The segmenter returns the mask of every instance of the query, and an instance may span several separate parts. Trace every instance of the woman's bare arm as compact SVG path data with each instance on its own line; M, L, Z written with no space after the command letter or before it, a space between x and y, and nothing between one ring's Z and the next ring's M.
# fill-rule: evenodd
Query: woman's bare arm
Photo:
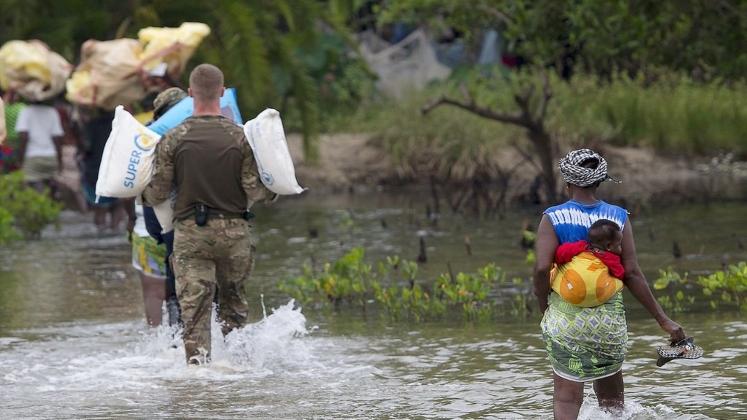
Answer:
M685 338L684 332L681 326L669 318L658 303L653 295L646 279L642 272L638 263L631 222L628 220L623 229L622 252L622 261L625 271L625 284L633 295L656 320L664 331L669 333L672 341L679 341Z
M536 260L534 270L534 292L537 297L540 311L544 313L548 306L548 298L550 287L549 275L553 264L555 251L558 245L558 240L551 223L545 214L541 220L537 232L537 238L535 244L535 250Z

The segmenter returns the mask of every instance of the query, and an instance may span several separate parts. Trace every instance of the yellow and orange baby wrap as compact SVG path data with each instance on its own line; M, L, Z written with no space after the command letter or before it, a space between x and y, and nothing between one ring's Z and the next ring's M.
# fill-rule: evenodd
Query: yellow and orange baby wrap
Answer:
M598 306L604 303L622 289L623 283L620 279L613 277L604 263L592 253L587 251L577 255L568 263L555 266L550 274L551 287L563 300L574 305L584 307L591 307Z

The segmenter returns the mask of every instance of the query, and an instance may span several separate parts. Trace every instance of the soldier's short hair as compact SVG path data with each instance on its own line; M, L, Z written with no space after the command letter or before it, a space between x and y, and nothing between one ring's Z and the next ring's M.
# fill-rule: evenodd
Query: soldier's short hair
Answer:
M221 90L224 86L224 77L222 71L217 67L211 64L203 63L194 68L190 75L189 82L192 93L196 100L208 101L212 101L220 98L221 94Z

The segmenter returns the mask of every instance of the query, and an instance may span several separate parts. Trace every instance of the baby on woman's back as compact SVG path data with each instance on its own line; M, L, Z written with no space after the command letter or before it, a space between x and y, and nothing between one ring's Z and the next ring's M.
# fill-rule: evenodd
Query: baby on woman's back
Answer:
M588 239L575 242L567 243L561 245L556 249L555 260L555 264L564 264L569 262L577 255L586 251L590 251L608 267L612 276L622 280L624 276L624 269L622 265L620 255L622 252L622 233L619 226L615 222L601 218L591 225L588 232Z
M575 305L587 307L601 305L621 289L624 276L624 268L621 261L622 243L622 233L620 227L614 222L603 218L593 223L589 229L587 239L563 244L557 247L555 255L555 262L557 269L551 275L552 288L565 300Z

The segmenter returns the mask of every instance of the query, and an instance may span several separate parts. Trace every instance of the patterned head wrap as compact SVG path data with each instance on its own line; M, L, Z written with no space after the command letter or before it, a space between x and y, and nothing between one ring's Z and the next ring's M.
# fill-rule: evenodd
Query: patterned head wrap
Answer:
M580 149L571 151L559 161L560 172L565 182L581 187L586 187L602 181L610 180L619 183L619 181L611 177L607 174L607 162L601 155L589 149ZM596 168L586 168L580 165L590 160L596 160L598 163Z

